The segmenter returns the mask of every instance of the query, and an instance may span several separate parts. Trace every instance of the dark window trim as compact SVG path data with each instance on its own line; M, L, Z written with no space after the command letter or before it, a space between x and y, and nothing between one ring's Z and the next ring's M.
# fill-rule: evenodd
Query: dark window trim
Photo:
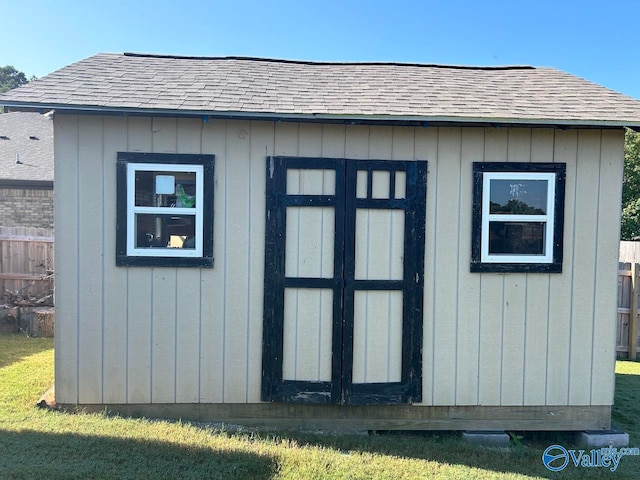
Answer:
M561 163L473 162L473 200L472 223L472 246L470 272L483 272L562 273L564 212L566 175L566 163ZM553 261L549 263L482 263L481 257L482 217L483 176L484 172L522 172L555 173L555 193L554 206Z
M117 157L116 243L116 266L155 266L178 267L213 267L213 212L214 190L214 155L123 152L118 152ZM203 219L203 257L127 256L127 167L128 163L155 163L171 165L203 165L203 191L204 203L202 211Z

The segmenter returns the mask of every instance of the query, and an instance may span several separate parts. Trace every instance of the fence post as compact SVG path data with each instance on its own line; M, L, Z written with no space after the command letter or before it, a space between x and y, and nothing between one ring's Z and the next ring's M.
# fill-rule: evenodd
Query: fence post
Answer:
M638 271L639 263L632 263L631 268L631 293L630 310L628 340L629 344L628 355L630 360L636 360L637 350L638 322Z

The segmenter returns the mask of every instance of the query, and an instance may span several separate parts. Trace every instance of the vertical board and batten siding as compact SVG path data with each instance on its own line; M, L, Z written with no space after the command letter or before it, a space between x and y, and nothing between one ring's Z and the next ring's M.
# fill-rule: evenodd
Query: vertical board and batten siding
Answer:
M483 405L499 405L503 386L502 378L503 374L503 355L505 347L503 342L505 286L506 275L498 275L482 274L480 278L480 296L479 311L480 319L479 342L479 353L478 404ZM483 161L491 161L504 162L508 161L508 141L509 129L486 129L485 134L485 139L483 147L484 156ZM460 249L470 249L470 239L463 238ZM470 191L460 193L466 196L465 204L471 204L472 199ZM467 169L472 167L468 164Z
M103 272L103 285L108 287L103 289L103 311L102 322L105 347L102 351L102 361L103 403L127 403L128 381L130 373L128 369L128 300L128 269L110 268L114 258L105 252L115 252L116 244L115 234L102 234L104 252L100 258L101 267ZM104 198L109 185L116 185L116 152L127 150L128 124L117 117L103 117L103 138L102 167L99 171L102 178L102 194ZM101 207L104 225L103 233L116 231L116 203L106 200Z
M617 312L617 264L619 252L619 237L611 232L620 232L619 223L621 208L622 183L620 180L623 167L623 141L622 134L612 135L602 130L600 140L600 151L598 195L598 229L596 243L596 275L592 302L593 306L593 321L591 370L592 376L596 381L592 383L590 405L613 403L614 391L614 378L610 374L615 364L615 322L607 322L602 319L609 319L611 311ZM613 337L612 351L601 347L602 338L608 340ZM599 383L598 379L611 377L610 382Z
M265 160L269 155L428 161L422 405L610 405L613 398L617 248L617 219L622 157L622 131L504 128L351 126L251 121L57 115L55 121L56 174L56 243L57 284L56 365L59 403L250 403L260 402L264 254ZM214 211L214 268L115 267L115 177L117 151L215 154ZM472 182L472 161L563 162L567 164L563 274L518 274L470 273ZM379 368L366 360L393 326L365 313L359 321L371 338L358 345L360 376L367 379L366 368ZM287 353L289 371L324 378L327 347L322 325L317 325L316 364L299 364L294 350ZM306 292L292 292L291 309L304 308ZM395 370L393 347L385 352L386 378ZM312 341L302 325L296 335L301 345ZM380 238L360 239L375 252ZM305 227L287 233L299 240ZM304 213L291 210L304 224ZM372 217L358 219L366 227Z
M592 349L585 348L591 341L593 334L593 304L596 271L598 220L598 186L599 180L597 175L583 175L583 170L594 168L594 164L598 164L599 170L600 137L580 130L578 137L576 176L580 181L576 182L574 206L576 206L573 218L574 222L574 248L572 278L573 291L571 307L572 314L570 328L571 334L569 348L569 372L577 368L591 368ZM590 378L584 376L570 374L568 379L569 403L581 405L590 402L591 386ZM594 252L593 262L575 261L584 250ZM577 283L582 291L589 296L581 298L577 295Z
M479 365L478 361L480 352L479 336L480 332L480 275L469 275L469 266L471 262L471 248L462 248L456 258L455 267L457 282L456 288L462 293L456 299L457 316L455 356L455 399L456 405L477 405L479 401ZM472 219L472 208L461 208L470 203L471 199L462 192L473 192L473 175L471 165L473 161L481 161L485 158L483 153L485 132L481 127L480 128L462 129L461 138L460 156L458 160L459 182L457 189L461 196L459 213L457 238L459 242L463 240L462 236L468 234Z
M576 173L578 134L577 130L555 130L554 135L554 161L567 164L566 179L564 238L568 240L563 243L563 274L549 276L549 308L547 332L547 356L544 365L547 379L545 391L546 404L557 405L567 404L569 399L568 390L570 371L570 343L572 311L571 306L573 292L572 285L573 278L572 267L576 260L574 254L575 221L573 220L575 213L575 196L577 180ZM587 262L592 262L592 258L588 258Z
M56 223L55 237L59 248L55 250L56 276L55 283L57 287L56 297L55 350L56 394L60 402L80 403L78 371L79 366L78 347L80 340L78 307L79 261L78 255L79 231L78 212L79 200L78 196L79 170L78 150L79 146L78 129L79 120L77 116L59 118L54 124L54 142L55 156L61 160L54 163L54 176L56 180L56 190L54 208ZM101 370L94 373L101 377ZM96 292L96 296L102 296Z
M525 307L526 315L524 327L524 349L523 368L524 372L523 401L525 405L544 405L547 380L546 369L541 367L546 365L548 347L549 311L549 288L551 279L549 275L539 275L529 274L526 278L526 292ZM530 162L547 162L551 161L560 162L554 155L554 129L532 129L531 134Z

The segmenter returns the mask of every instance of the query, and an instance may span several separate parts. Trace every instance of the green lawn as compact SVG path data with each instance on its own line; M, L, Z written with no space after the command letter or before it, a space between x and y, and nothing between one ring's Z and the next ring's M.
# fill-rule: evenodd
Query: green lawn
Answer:
M39 397L51 384L53 376L53 347L52 340L0 335L0 479L196 479L219 478L257 479L392 479L441 478L464 479L506 479L527 478L592 479L601 478L640 479L640 457L624 457L615 473L599 468L575 468L571 462L563 472L552 473L542 465L541 456L546 446L557 443L571 449L570 436L558 433L525 434L510 448L480 447L463 442L457 433L398 433L370 435L341 435L288 432L232 432L180 422L114 418L98 414L70 414L41 410L34 406ZM640 447L640 362L618 362L616 395L613 422L630 434L630 446Z

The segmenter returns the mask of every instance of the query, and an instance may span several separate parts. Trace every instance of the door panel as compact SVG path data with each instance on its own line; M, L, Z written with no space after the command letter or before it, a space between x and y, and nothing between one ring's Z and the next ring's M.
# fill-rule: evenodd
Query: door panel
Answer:
M333 307L333 291L329 289L306 289L286 288L284 305L283 372L283 380L304 381L318 381L331 382Z
M353 384L401 382L402 366L402 318L403 312L402 291L369 291L361 290L354 293L354 321Z
M342 404L406 403L421 401L423 295L424 283L424 240L426 188L426 162L409 162L366 160L351 160L346 162L345 221L343 315L343 359ZM402 304L400 327L395 324L393 334L401 337L401 347L380 327L382 315L374 314L371 321L377 328L374 340L362 342L362 327L356 328L356 321L362 322L363 315L356 311L356 297L360 301L361 293L371 297L372 291L381 292L383 296L372 294L376 302L386 295L392 297L400 293ZM371 373L362 371L362 364L368 370L367 361L363 361L363 354L374 349L366 344L376 345L386 341L389 363L394 363L401 354L400 379L391 370L375 364L381 370ZM389 321L398 321L391 318L392 311L387 313ZM400 256L396 244L402 245Z
M355 280L403 280L404 229L404 211L396 209L379 210L369 209L357 209L356 213L355 234L356 247L355 252Z
M372 179L371 198L376 199L388 199L390 194L390 185L391 171L384 171L378 170L372 172Z
M336 209L338 199L344 199L344 159L308 159L285 157L269 157L267 161L266 191L265 272L262 378L262 399L266 401L320 403L340 403L340 393L342 326L340 320L342 313L342 289L343 255L335 253L343 251L344 233L344 208Z
M317 278L333 278L335 216L333 207L286 207L285 274L288 277Z
M421 364L426 180L426 162L270 157L267 163L267 191L262 399L268 401L356 404L413 402L421 400Z
M335 170L327 169L287 169L287 175L286 179L287 183L286 191L287 195L294 195L298 194L307 195L335 195Z

